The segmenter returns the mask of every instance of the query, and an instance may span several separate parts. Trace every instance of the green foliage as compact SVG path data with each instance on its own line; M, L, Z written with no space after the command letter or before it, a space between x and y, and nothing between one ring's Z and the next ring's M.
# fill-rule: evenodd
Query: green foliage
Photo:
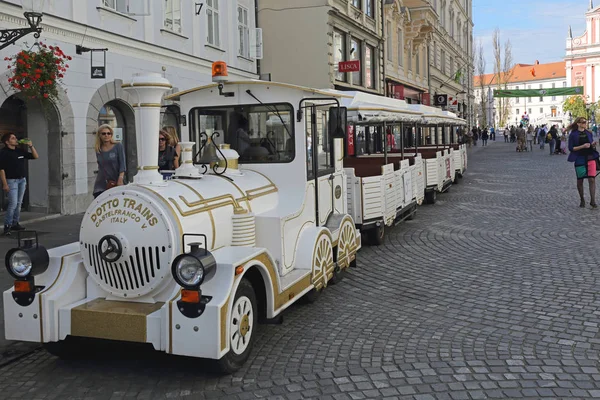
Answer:
M573 119L580 117L590 118L592 113L596 113L598 109L598 103L586 103L586 97L581 95L575 95L567 97L563 103L563 111L571 113Z

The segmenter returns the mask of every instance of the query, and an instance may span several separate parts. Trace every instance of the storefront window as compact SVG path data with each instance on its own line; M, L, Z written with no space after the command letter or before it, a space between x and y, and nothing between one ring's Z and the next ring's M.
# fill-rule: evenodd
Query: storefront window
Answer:
M360 60L362 64L362 53L361 42L354 38L353 37L351 41L350 60ZM352 79L352 85L362 85L362 70L363 66L361 65L361 70L351 73Z
M374 0L367 0L366 4L367 10L366 8L366 13L369 17L374 18L375 18L375 9Z
M334 31L334 59L335 63L334 67L335 73L335 79L338 81L346 82L346 73L342 72L339 72L339 63L346 60L346 35L342 32Z

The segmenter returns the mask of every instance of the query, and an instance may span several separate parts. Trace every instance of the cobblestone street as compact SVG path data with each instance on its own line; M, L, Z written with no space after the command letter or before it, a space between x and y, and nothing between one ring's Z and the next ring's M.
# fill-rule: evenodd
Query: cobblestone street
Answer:
M469 167L464 178L447 193L438 196L436 205L421 206L415 219L388 230L384 246L362 248L357 264L340 284L328 287L315 304L297 304L286 311L282 325L261 325L251 358L242 371L230 376L215 376L207 364L194 359L176 358L146 350L126 351L112 347L81 361L62 361L39 349L0 368L0 398L55 399L161 399L165 398L206 399L327 399L400 398L404 399L569 398L600 398L599 349L600 298L596 295L600 285L600 260L596 248L600 235L596 226L600 210L579 209L573 167L564 156L551 156L534 145L534 153L516 153L514 144L506 144L500 139L487 147L470 149Z

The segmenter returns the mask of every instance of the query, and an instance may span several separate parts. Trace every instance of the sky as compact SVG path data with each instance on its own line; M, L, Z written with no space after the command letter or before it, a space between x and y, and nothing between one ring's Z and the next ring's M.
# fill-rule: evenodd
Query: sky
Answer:
M533 64L537 59L542 63L564 61L566 42L569 26L571 24L574 38L581 35L585 32L585 13L588 9L589 0L473 0L474 48L479 43L483 44L486 62L486 73L493 72L493 57L492 36L495 28L499 28L501 44L510 39L511 45L514 63ZM594 0L594 6L600 6L600 0Z

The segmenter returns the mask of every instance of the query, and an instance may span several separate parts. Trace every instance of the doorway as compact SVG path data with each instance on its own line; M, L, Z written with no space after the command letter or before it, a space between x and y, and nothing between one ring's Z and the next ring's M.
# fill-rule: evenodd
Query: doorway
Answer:
M134 112L128 104L120 100L113 100L104 104L99 113L98 118L98 125L107 124L113 128L114 132L114 139L123 144L125 154L127 170L125 175L127 182L131 182L134 176L137 172L138 163L137 156L137 149L135 129L135 121Z

